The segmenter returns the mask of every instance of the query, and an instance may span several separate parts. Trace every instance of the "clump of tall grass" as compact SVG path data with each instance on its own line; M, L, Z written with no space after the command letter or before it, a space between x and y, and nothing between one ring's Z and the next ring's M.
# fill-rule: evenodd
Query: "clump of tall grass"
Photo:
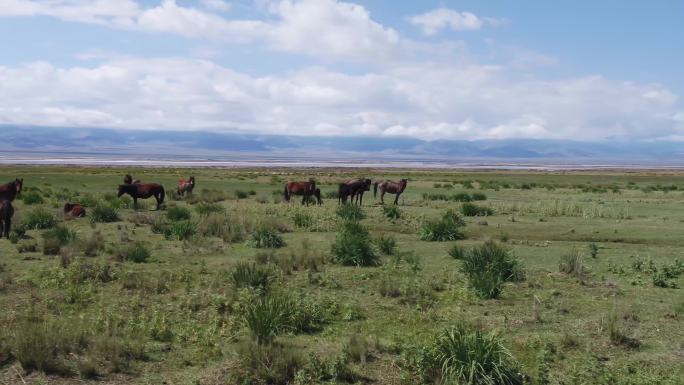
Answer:
M290 322L291 303L288 297L280 296L267 296L267 297L256 299L247 305L243 317L246 325L250 331L255 341L259 344L267 344L273 342L276 336L289 330L290 328Z
M267 291L269 286L273 279L273 273L270 269L247 263L240 263L233 268L230 276L232 284L237 288L248 287L259 290L264 293Z
M303 364L304 360L299 350L288 346L276 343L264 344L260 344L250 340L239 342L236 351L240 359L239 363L239 368L230 374L232 383L241 384L272 384L276 385L295 384L300 384L300 382L295 382L295 376Z
M503 283L507 281L521 281L525 279L525 274L518 259L513 255L511 251L492 241L488 241L479 246L474 247L466 252L452 249L452 257L458 257L462 260L461 271L465 274L468 279L468 285L478 296L489 299L493 298L497 298L501 295L503 288Z
M429 345L420 350L415 360L415 367L424 383L457 384L517 385L524 384L524 377L519 371L519 367L508 350L504 345L501 337L497 334L480 330L466 324L462 323L444 331Z
M122 261L129 261L137 263L145 262L151 257L151 253L144 243L138 242L123 246L116 250L114 256L117 260Z
M119 220L118 210L110 204L103 201L101 201L94 207L90 215L90 221L93 223L104 223L115 222Z
M40 193L36 191L28 191L20 196L20 199L27 205L41 204L44 203L44 200Z
M49 229L53 227L57 224L57 221L54 214L42 208L37 208L37 209L30 211L23 221L22 225L26 229L33 229L37 230L44 229Z
M396 206L392 205L393 206L382 206L383 214L387 219L393 221L397 220L401 218L402 214L401 210Z
M467 202L462 204L461 209L460 208L462 214L469 217L476 216L490 216L494 214L493 208L486 207L480 206Z
M584 264L583 265L582 254L577 249L573 249L568 253L561 256L559 264L559 271L568 275L573 276L580 280L584 280L587 276L588 272Z
M312 226L313 224L313 217L310 215L306 213L300 212L296 212L293 217L293 221L295 225L296 226L300 228L308 228Z
M198 226L195 222L187 220L181 220L183 221L170 222L158 221L153 224L151 229L153 233L163 234L166 239L171 240L187 240L193 237L198 231Z
M233 218L223 213L211 213L200 220L198 227L198 231L201 235L221 238L225 242L233 243L243 241L245 238L245 227Z
M359 221L365 218L365 213L361 207L353 204L343 204L338 207L336 211L336 215L342 219L346 221Z
M377 266L380 261L372 246L369 233L367 229L357 222L345 222L342 226L331 249L332 260L337 263L347 266Z
M426 241L451 241L465 238L462 228L466 225L461 217L456 213L450 210L449 210L438 220L431 220L424 223L419 234L420 239Z
M211 214L218 213L223 213L226 211L225 207L220 204L216 203L207 203L201 202L195 206L195 210L197 214L203 217L207 217Z
M615 310L610 314L609 314L606 320L606 327L610 340L613 344L618 345L624 346L631 349L637 349L641 346L641 342L636 338L626 335L621 326L620 321Z
M471 195L473 201L483 201L487 200L487 196L483 193L475 192L477 193L473 193L472 196Z
M104 250L105 246L105 242L104 237L100 231L94 231L90 236L90 237L82 239L79 243L79 249L83 252L85 256L91 257L95 256L100 252Z
M281 236L274 230L272 228L265 226L259 226L251 235L247 242L249 246L257 248L280 248L285 246L285 243Z
M59 253L62 247L76 240L77 236L76 232L64 226L58 226L49 230L43 234L43 253L46 255L55 255Z
M178 221L189 220L191 217L191 213L189 209L182 207L176 206L178 207L171 207L167 210L166 215L168 220L173 221Z
M377 238L376 243L380 252L386 255L393 255L396 250L396 241L394 237L385 235L383 235Z

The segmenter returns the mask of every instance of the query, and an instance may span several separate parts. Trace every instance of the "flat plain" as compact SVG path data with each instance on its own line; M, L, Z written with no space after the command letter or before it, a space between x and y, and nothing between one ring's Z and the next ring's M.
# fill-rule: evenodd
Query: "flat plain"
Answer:
M516 371L510 382L483 377L470 383L589 384L681 384L684 377L684 299L681 274L684 270L684 174L676 171L614 170L550 172L519 171L311 169L166 169L15 166L0 169L0 183L24 177L24 190L16 201L13 239L0 239L0 384L213 384L362 383L389 384L460 383L436 356L443 333L461 324L471 336L480 332L506 349L505 367ZM384 207L368 190L361 210L341 209L334 194L340 181L361 176L376 180L408 178L408 186L396 209L389 208L394 196L388 193ZM515 260L516 279L496 279L485 292L464 266L464 256L490 247ZM127 172L144 182L157 182L166 186L165 208L157 212L149 199L134 211L128 198L116 198L117 187ZM323 206L300 204L301 198L282 202L283 183L314 178L323 192ZM180 198L173 193L178 179L194 175L198 184L192 195ZM65 218L61 209L66 201L82 203L88 212L86 218Z

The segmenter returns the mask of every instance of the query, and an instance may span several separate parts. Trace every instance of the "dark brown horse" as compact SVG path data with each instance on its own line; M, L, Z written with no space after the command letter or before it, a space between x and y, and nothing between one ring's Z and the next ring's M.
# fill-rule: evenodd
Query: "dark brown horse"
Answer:
M194 189L195 185L195 178L194 176L190 176L188 180L182 180L182 179L178 181L177 194L179 196L183 196L184 193L192 193Z
M9 239L9 235L11 228L11 222L14 211L13 207L10 200L6 199L0 201L0 239L3 235Z
M133 179L133 178L130 174L126 174L123 181L125 185L126 184L137 184L141 183L141 181L137 179Z
M18 194L20 194L23 186L23 179L16 178L15 180L6 184L0 186L0 200L6 200L13 201Z
M371 180L366 178L360 178L358 179L354 179L348 180L340 184L338 190L338 203L346 203L347 199L350 198L352 203L356 203L362 206L362 200L364 192L370 190Z
M316 198L316 202L319 206L322 205L321 192L319 188L317 188L313 191L315 192L311 195Z
M407 179L403 179L398 182L391 181L375 182L374 185L374 197L377 197L377 191L379 187L381 194L381 201L384 205L384 197L385 193L397 194L393 203L397 206L399 197L405 189L407 185Z
M85 209L81 204L75 203L66 203L63 210L65 215L65 216L76 217L85 217L86 213Z
M315 196L316 190L317 192L315 181L311 180L307 182L288 182L284 187L284 192L283 196L285 201L289 202L292 195L303 195L302 205L306 203L307 207L310 202L310 197ZM320 189L319 191L318 201L321 202L320 197Z
M159 210L161 205L164 201L165 193L164 187L162 185L154 183L148 183L144 184L127 184L119 185L117 197L120 197L124 194L128 194L133 198L134 204L134 208L137 209L137 198L146 199L154 196L157 202L157 210Z

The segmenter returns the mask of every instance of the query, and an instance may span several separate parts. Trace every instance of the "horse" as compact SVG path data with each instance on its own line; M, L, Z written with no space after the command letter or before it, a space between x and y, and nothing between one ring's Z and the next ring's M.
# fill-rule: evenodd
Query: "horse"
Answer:
M285 201L289 202L292 195L303 195L302 205L306 203L308 207L310 197L316 194L316 186L315 181L311 180L307 182L289 182L285 184L283 196ZM319 197L317 196L319 202L321 202L320 197L320 190L318 190Z
M141 181L137 179L133 179L131 175L130 174L126 174L123 181L125 185L126 184L140 184L141 182Z
M85 209L81 204L75 203L66 203L63 208L64 214L65 216L76 217L85 217L86 213Z
M346 203L347 198L351 196L352 204L356 198L356 204L362 205L362 201L364 192L370 190L371 180L366 178L361 178L357 179L352 179L340 184L338 190L338 203Z
M5 199L0 202L0 225L3 225L0 229L0 237L1 239L4 233L5 237L9 238L9 234L11 229L11 222L14 211L13 207L9 199Z
M147 183L143 184L137 183L139 184L127 184L119 185L118 190L118 197L120 197L124 194L128 194L133 198L134 204L134 208L137 209L137 199L139 198L146 199L154 196L157 203L157 210L159 210L161 205L164 201L165 193L164 187L162 185L154 183Z
M23 186L23 179L16 178L15 180L6 184L0 186L0 200L6 200L13 201L18 194L20 194Z
M314 190L313 197L317 198L316 199L316 202L318 206L322 205L321 192L319 188L317 188ZM311 198L310 196L309 199Z
M374 197L377 197L378 188L380 188L381 196L380 196L382 204L384 204L384 197L385 193L397 194L393 203L397 206L399 197L405 189L407 185L407 179L402 179L398 182L391 181L375 182L374 185Z
M178 181L177 194L179 196L183 196L184 193L189 192L187 193L192 193L194 189L195 185L195 178L194 176L190 176L188 180L182 180L182 179Z

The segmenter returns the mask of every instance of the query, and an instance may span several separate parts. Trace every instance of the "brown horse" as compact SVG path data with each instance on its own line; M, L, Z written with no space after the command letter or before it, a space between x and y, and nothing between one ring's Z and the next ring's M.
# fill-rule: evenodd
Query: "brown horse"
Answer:
M126 184L137 184L141 183L141 181L137 179L133 179L133 178L130 174L126 174L123 181L125 185Z
M6 199L0 201L0 226L2 226L0 229L0 239L3 235L9 239L9 235L11 228L11 222L14 211L13 207L10 200Z
M128 194L133 198L134 204L134 208L137 209L137 198L146 199L154 196L157 203L157 210L159 210L161 205L164 201L165 193L164 187L162 185L154 183L148 183L144 184L127 184L119 185L117 197L120 197L124 194Z
M0 186L0 200L6 200L13 201L18 194L20 194L23 186L23 179L16 178L15 180L6 184Z
M178 181L177 194L179 196L183 196L184 193L192 193L194 189L195 185L195 178L194 176L190 176L188 180L182 180L182 179Z
M306 203L307 207L310 202L310 197L315 196L316 190L316 186L315 181L311 180L307 182L288 182L284 187L284 192L283 196L285 201L289 202L292 195L303 195L302 205ZM320 197L320 189L319 192L319 196L317 196L319 203L322 203Z
M86 213L85 209L81 204L75 203L66 203L63 210L65 216L76 217L85 217Z
M364 192L370 190L371 180L366 178L361 178L355 179L348 180L343 183L339 185L338 192L338 203L346 203L348 197L351 197L351 202L354 203L355 199L357 204L362 205L362 201Z
M377 197L377 191L380 187L381 195L381 201L384 205L384 197L385 193L397 194L393 203L397 206L399 197L405 189L407 185L407 179L403 179L398 182L391 181L375 182L374 185L374 197Z

